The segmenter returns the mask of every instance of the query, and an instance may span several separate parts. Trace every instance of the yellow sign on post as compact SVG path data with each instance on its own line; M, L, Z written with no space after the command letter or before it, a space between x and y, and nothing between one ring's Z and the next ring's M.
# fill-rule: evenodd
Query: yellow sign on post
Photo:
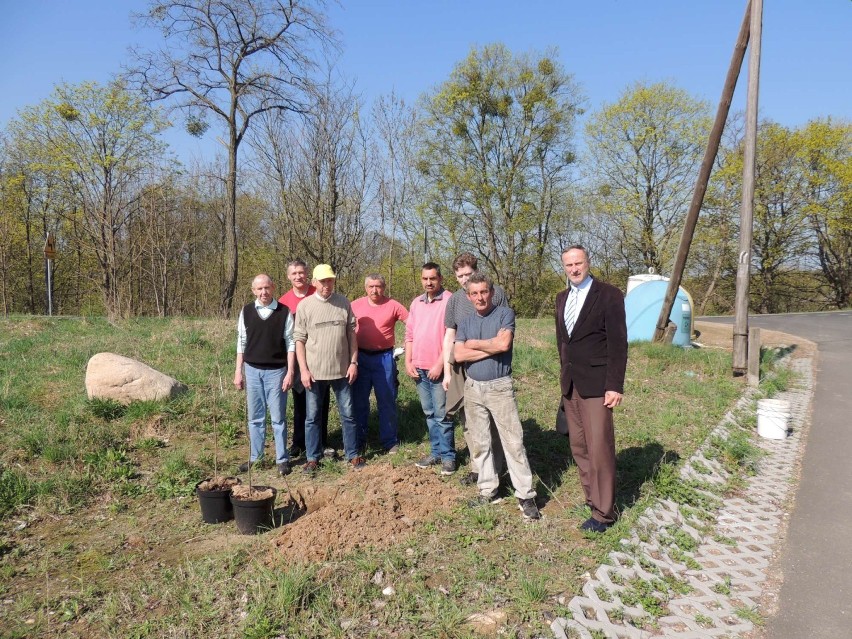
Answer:
M47 260L54 260L56 255L55 237L54 237L53 233L49 232L46 239L44 246L44 254Z

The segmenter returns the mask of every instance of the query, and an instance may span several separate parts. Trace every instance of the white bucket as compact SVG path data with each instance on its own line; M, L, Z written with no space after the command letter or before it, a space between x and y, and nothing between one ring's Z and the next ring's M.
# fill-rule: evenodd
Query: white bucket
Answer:
M786 439L788 431L788 425L791 417L789 401L783 400L762 399L758 400L757 421L757 431L760 436L771 439Z

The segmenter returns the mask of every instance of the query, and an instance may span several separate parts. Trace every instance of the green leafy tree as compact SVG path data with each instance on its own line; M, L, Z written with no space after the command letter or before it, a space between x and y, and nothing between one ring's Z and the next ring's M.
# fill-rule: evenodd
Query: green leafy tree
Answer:
M807 191L806 218L815 237L817 257L829 289L831 304L839 308L848 307L852 301L852 125L848 122L837 122L830 119L818 119L808 123L798 134L800 161Z
M379 272L385 274L390 288L393 289L396 272L403 274L399 285L395 290L406 300L414 296L416 289L409 288L407 284L419 284L420 267L422 263L423 225L416 209L422 192L422 178L416 168L416 136L417 112L400 97L392 93L378 98L372 109L372 120L377 139L377 193L376 204L378 216L377 227L384 240L380 242L368 242L367 251L373 258L373 263L380 264Z
M735 298L735 280L736 276L742 177L741 147L744 123L740 114L735 114L727 123L716 161L716 165L711 177L690 251L690 259L684 285L694 296L697 315L732 312Z
M447 254L467 248L480 255L480 261L506 289L514 305L523 313L536 314L544 302L528 281L543 271L550 258L550 238L555 221L566 214L565 199L570 187L571 167L575 160L572 139L580 98L578 88L556 59L556 53L513 55L503 44L493 44L474 50L454 68L449 79L422 100L418 167L427 182L421 214L430 224L431 239L445 242L436 249Z
M39 175L41 185L50 185L50 191L41 193L45 203L56 198L50 206L62 208L58 213L64 220L80 251L90 252L96 258L103 306L110 318L122 313L121 279L128 266L128 257L124 249L127 226L135 211L136 199L152 167L162 159L165 146L157 137L166 126L165 121L140 97L127 91L122 81L115 81L104 86L94 83L57 86L52 97L35 106L23 110L19 118L10 125L11 134L28 154L22 173L28 177L27 184L37 184Z
M809 282L798 274L814 269L810 257L813 245L806 215L808 203L807 184L799 162L799 137L796 131L772 122L762 122L758 128L758 144L755 177L754 222L752 249L752 260L755 276L752 289L752 303L760 313L772 313L801 308L800 303L813 298L815 292Z
M586 169L588 186L599 221L598 232L620 251L624 266L632 272L651 267L662 273L671 264L680 236L711 123L708 104L692 97L685 91L666 83L647 84L639 82L628 88L615 103L606 105L591 117L586 127L588 157Z
M228 161L224 218L226 231L220 312L226 317L230 315L238 276L237 207L238 151L254 118L269 111L305 111L312 88L309 74L314 65L314 46L332 43L320 0L153 0L141 18L143 24L160 29L167 45L155 52L135 52L138 63L129 75L157 99L169 99L187 114L187 130L194 135L203 135L208 127L206 116L214 118L225 130Z

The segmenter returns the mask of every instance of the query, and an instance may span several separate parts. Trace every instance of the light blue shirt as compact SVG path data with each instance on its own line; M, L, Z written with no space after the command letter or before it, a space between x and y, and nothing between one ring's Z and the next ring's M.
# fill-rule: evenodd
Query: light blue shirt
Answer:
M287 352L295 352L295 342L293 338L293 314L288 312L283 335L285 342ZM238 320L237 333L237 353L243 353L246 343L246 330L242 309ZM271 303L267 306L262 305L258 300L255 300L255 307L261 319L266 320L278 306L277 300L273 299Z
M576 321L580 314L583 305L590 289L593 279L589 274L577 287L569 283L570 290L569 295L577 295L577 301L574 320L576 326ZM564 317L563 320L567 327L567 317ZM568 303L566 303L566 312L569 307Z

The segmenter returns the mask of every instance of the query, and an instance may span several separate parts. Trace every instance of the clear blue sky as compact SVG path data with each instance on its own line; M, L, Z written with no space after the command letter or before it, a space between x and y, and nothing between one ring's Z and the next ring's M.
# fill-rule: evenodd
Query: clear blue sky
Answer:
M562 63L584 90L590 111L616 99L634 81L669 81L716 106L745 6L745 0L378 0L343 0L341 5L330 5L331 25L338 30L343 46L339 67L343 74L356 80L356 89L368 103L377 96L394 90L409 102L442 82L473 46L500 41L516 52L558 47ZM127 60L127 47L132 44L155 44L157 35L134 28L128 14L145 6L141 0L0 0L0 127L4 127L19 109L47 98L57 82L107 81ZM820 115L852 119L852 0L764 0L764 14L760 104L761 116L794 127ZM216 143L196 141L177 130L167 137L182 160L209 153ZM733 108L743 108L747 73L743 70Z

